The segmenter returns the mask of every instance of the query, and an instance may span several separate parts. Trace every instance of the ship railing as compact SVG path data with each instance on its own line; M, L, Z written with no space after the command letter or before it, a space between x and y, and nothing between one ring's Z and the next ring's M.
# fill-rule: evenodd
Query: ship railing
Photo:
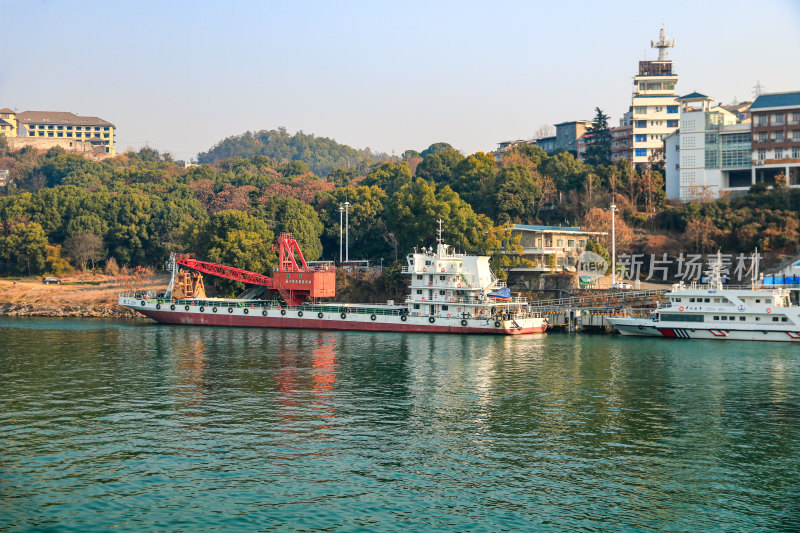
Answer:
M482 305L491 306L514 305L528 305L528 299L525 297L513 297L506 300L489 300L481 298L471 298L450 298L436 299L406 298L405 303L416 303L428 305L450 305L459 304Z

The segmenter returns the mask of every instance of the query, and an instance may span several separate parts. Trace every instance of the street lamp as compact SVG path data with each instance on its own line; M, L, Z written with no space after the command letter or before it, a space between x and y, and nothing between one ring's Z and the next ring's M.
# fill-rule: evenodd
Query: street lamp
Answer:
M613 289L616 282L615 273L615 219L616 205L611 203L610 208L612 215L612 238L611 242L612 248L612 287Z
M349 263L349 205L350 205L349 201L344 202L345 210L345 261Z
M343 240L343 215L344 209L341 204L339 207L340 219L340 253L339 262L342 263L343 255L343 250L342 246Z

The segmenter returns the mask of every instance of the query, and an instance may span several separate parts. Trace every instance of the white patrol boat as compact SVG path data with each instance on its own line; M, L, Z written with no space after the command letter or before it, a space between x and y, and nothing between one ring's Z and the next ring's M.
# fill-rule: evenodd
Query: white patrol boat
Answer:
M789 290L779 288L764 290L753 285L749 288L723 288L721 275L722 263L718 253L717 262L711 266L708 285L677 283L665 296L665 301L647 318L608 317L607 321L622 335L652 336L685 339L709 339L800 342L800 307L792 307Z

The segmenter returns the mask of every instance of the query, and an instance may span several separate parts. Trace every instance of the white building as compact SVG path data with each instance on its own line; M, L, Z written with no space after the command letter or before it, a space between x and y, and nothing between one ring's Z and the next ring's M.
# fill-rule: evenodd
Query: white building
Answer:
M675 46L675 41L668 41L663 27L659 36L659 41L651 42L651 47L659 49L659 58L655 61L640 61L638 73L634 78L634 89L631 108L632 116L632 162L639 164L662 160L663 138L679 127L679 108L675 98L675 86L679 78L674 71L674 64L668 57L667 49Z
M712 200L736 190L747 191L752 184L750 155L751 151L749 122L740 123L736 114L721 106L712 107L713 98L695 92L677 99L681 106L680 115L680 129L666 136L664 142L667 198L685 202Z

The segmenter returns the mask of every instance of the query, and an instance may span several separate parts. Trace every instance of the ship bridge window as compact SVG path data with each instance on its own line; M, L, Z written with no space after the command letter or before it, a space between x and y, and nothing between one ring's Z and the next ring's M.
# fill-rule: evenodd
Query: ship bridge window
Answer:
M417 289L416 293L418 294L422 294L423 291L421 289Z
M428 266L431 265L431 261L427 260L429 261L427 261L424 263Z
M710 301L710 298L705 298L704 301L706 303L710 303L711 299Z
M723 316L720 318L724 321L725 321L729 318L727 316Z
M694 322L704 322L704 315L686 314L680 313L682 314L661 314L660 318L662 322L663 321L671 321Z
M735 316L730 316L729 319L731 321L735 321Z
M448 305L442 305L442 311L446 311L450 308L449 307Z
M441 295L445 295L445 291L444 290L440 290L439 293Z
M765 299L765 304L771 304L772 300L770 298L766 298L768 299Z
M760 299L756 299L755 302L757 303L761 303Z
M714 315L713 320L716 321L720 320L720 317L719 316L715 316Z
M772 321L774 322L778 322L779 321L779 317L772 317Z
M695 298L691 298L690 297L689 302L695 302Z
M413 308L417 310L420 309L420 304L413 304Z
M782 317L781 320L783 322L788 322L788 318L786 317Z
M673 298L673 301L676 302L681 302L681 298L677 297L679 298Z
M714 298L714 303L719 303L721 302L720 298Z
M439 278L442 282L443 281L446 279L446 276L439 276Z
M745 319L745 316L740 316L739 319L741 321L745 321L746 317Z

